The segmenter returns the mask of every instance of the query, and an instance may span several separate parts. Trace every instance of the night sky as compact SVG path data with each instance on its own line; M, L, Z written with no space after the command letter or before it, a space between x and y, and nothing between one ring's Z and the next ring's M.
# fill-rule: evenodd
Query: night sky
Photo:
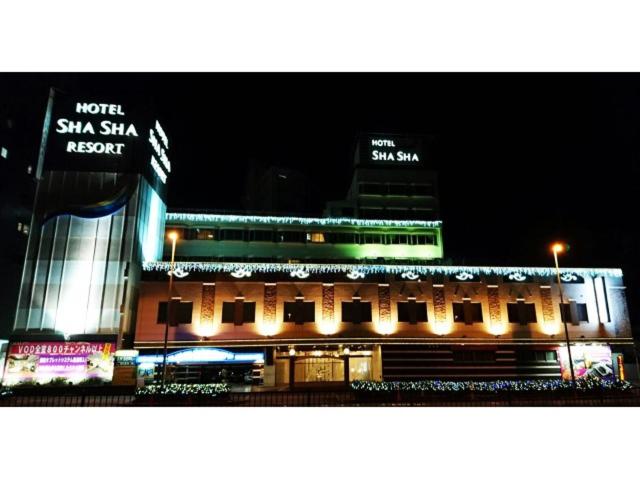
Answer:
M632 317L640 310L634 295L639 284L636 248L640 235L636 218L636 193L640 161L640 75L627 74L322 74L0 74L0 103L18 106L27 135L33 138L33 154L35 159L49 85L74 93L87 93L131 100L151 99L160 112L171 139L172 175L168 207L239 210L248 160L298 169L312 178L312 188L319 207L326 200L344 198L352 175L351 144L359 131L426 134L434 137L429 165L439 173L441 216L444 222L445 254L457 264L552 266L548 245L554 239L566 240L572 248L560 261L563 266L624 268Z

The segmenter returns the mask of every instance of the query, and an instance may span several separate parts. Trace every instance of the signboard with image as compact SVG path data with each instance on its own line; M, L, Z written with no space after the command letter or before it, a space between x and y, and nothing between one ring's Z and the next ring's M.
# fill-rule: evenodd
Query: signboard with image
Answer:
M576 378L589 377L610 380L615 380L615 375L612 360L612 355L610 347L606 345L577 345L571 347L571 354L573 362L574 372ZM562 380L571 380L571 374L569 364L569 358L566 346L558 348L558 355L560 361Z
M115 343L83 342L18 342L10 345L5 366L3 385L13 385L21 383L34 383L45 384L57 379L61 379L74 384L89 379L97 379L107 382L111 381L113 374Z

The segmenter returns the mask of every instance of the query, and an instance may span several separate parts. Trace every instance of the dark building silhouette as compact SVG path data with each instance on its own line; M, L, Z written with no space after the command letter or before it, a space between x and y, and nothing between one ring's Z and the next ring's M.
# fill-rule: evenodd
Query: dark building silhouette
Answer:
M34 176L35 172L33 152L29 147L20 112L0 104L0 163L2 170L0 177L0 226L2 238L2 248L0 248L0 269L3 279L3 287L0 291L0 338L7 338L12 328L25 253L30 229L31 210L35 188Z
M308 213L311 207L308 177L301 172L288 168L276 166L264 166L254 161L249 166L245 183L245 191L243 199L243 206L246 211L269 213L281 213L294 214Z

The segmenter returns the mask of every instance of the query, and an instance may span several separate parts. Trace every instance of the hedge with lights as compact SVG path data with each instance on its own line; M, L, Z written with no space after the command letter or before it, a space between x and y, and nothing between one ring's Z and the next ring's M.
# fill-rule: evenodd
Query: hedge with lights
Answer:
M225 384L166 384L165 386L159 385L149 385L142 387L138 387L135 394L140 397L151 396L197 396L216 397L230 392L230 386Z
M351 383L351 387L355 392L376 393L388 393L400 391L409 392L446 393L469 392L488 392L492 393L509 392L534 392L557 391L569 391L574 388L571 382L558 379L547 379L543 380L508 380L486 381L441 381L437 380L377 382L373 381L355 381ZM576 388L580 391L620 391L630 389L631 385L628 381L612 380L604 380L597 378L578 378L576 382Z

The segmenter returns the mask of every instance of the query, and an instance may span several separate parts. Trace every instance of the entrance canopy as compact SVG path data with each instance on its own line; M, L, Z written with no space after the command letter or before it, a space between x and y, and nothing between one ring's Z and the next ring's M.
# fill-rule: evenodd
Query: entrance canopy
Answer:
M264 352L244 352L238 353L211 347L201 347L181 350L167 354L167 364L195 364L218 363L264 363ZM155 364L163 362L163 355L139 355L137 358L137 364L147 364L151 363Z

